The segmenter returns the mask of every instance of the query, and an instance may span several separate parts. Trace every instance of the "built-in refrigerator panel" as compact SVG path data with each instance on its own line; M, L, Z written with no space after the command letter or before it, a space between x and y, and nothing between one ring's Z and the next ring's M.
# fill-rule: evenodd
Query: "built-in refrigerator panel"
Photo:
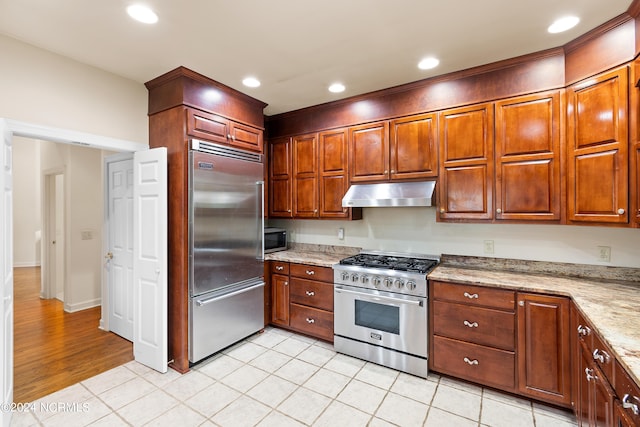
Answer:
M191 151L190 226L190 248L191 266L190 295L195 296L222 289L263 277L263 255L262 251L263 223L262 201L263 197L263 164L258 162L211 154Z

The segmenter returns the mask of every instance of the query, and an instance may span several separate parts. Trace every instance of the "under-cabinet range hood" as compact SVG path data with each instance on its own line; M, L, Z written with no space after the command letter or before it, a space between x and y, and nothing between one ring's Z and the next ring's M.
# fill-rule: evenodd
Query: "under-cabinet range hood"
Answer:
M433 206L433 199L436 181L425 181L423 182L409 182L366 184L361 184L351 185L349 189L342 200L342 207L394 207L407 206L411 207L420 206Z

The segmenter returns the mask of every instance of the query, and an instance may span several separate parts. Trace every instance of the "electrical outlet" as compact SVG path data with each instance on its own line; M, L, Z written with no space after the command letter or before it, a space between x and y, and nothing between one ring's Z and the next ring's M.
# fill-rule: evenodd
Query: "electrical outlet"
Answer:
M598 251L598 260L602 262L610 262L611 260L611 247L607 246L599 246L597 247Z
M484 243L484 254L494 254L494 241L492 240L485 240Z
M340 240L344 240L344 228L340 227L339 229L338 227L338 239Z

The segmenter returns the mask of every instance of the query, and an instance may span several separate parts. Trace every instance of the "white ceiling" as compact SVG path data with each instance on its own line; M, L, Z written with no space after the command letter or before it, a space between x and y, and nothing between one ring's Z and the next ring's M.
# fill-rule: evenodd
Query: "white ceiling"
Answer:
M265 114L271 115L393 86L562 45L627 10L632 0L302 0L140 0L152 7L160 17L156 25L140 24L130 19L124 9L136 0L0 0L0 33L141 83L145 82L181 65L268 103ZM554 19L569 14L578 15L582 20L577 27L563 34L549 34L545 30ZM416 67L420 58L433 55L440 59L440 67L424 72ZM258 88L245 88L240 81L250 75L260 78L262 85ZM326 88L334 81L341 81L348 88L342 94L331 94Z

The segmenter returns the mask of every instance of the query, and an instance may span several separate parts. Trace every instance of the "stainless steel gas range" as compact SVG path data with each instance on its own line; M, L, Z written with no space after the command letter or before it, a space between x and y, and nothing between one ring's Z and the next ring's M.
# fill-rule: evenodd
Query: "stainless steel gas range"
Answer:
M428 353L427 302L428 288L427 275L439 262L438 256L375 251L364 251L357 255L346 258L333 265L334 273L334 346L336 351L426 378L428 371L427 361Z

